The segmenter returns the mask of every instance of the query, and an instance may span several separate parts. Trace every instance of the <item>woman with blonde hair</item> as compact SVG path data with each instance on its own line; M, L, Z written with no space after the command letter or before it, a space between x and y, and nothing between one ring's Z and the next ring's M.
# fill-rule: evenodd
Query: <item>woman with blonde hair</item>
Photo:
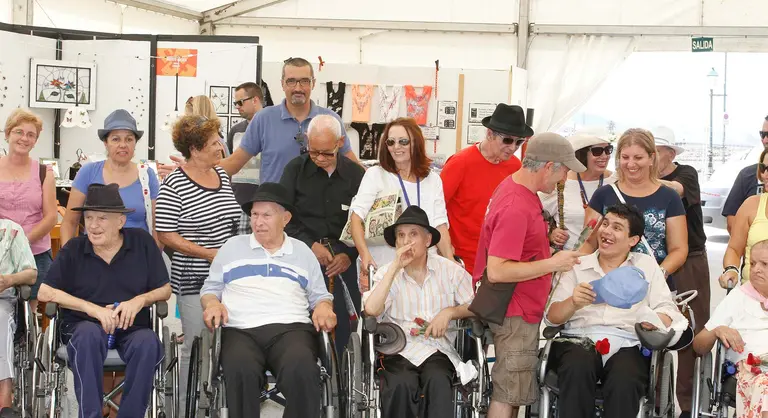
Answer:
M201 116L210 120L219 120L213 103L210 98L204 95L199 95L197 96L191 97L187 100L185 108L185 114L192 116ZM223 132L225 127L221 125L219 133L223 147L224 158L230 155L229 149L226 143Z
M682 266L688 254L688 241L685 211L681 198L674 190L661 184L658 175L658 159L654 137L648 130L634 128L624 131L617 144L616 162L618 181L614 184L601 187L593 195L586 210L585 225L593 219L599 219L610 206L624 202L639 209L644 215L644 239L633 250L654 256L669 283L669 276ZM593 236L581 251L590 253L602 246L605 242L598 242L598 238Z

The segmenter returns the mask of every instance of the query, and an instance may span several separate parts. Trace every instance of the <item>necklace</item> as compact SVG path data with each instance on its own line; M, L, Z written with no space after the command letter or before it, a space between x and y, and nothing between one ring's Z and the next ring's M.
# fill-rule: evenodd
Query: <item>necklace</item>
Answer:
M582 199L583 204L583 208L586 209L589 203L589 197L588 197L584 186L581 177L579 173L577 173L577 179L579 184L581 197ZM604 174L600 174L598 188L602 186L603 184L604 178Z

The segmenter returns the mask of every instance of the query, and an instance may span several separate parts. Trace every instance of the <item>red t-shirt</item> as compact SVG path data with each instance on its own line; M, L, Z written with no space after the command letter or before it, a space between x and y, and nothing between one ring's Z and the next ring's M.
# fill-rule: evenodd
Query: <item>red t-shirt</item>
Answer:
M483 157L477 146L471 146L455 154L448 159L441 173L447 212L449 220L451 241L457 255L463 259L467 270L471 274L474 266L481 226L492 194L498 185L508 176L520 169L521 163L517 157L513 156L507 161L496 164L491 163Z
M493 195L481 231L474 269L473 286L479 281L486 266L486 249L488 255L514 261L527 262L542 260L550 257L550 249L547 235L548 227L542 214L543 208L537 195L525 187L515 183L512 177L508 177L499 186ZM537 323L541 321L548 296L551 289L551 273L538 278L519 282L516 287L506 313L506 317L521 316L527 323Z

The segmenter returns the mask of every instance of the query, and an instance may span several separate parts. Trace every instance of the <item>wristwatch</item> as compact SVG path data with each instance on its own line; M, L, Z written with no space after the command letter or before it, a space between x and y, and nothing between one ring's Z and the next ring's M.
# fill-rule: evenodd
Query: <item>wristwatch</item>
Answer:
M663 274L665 279L669 277L669 274L667 270L662 266L660 266L660 268Z

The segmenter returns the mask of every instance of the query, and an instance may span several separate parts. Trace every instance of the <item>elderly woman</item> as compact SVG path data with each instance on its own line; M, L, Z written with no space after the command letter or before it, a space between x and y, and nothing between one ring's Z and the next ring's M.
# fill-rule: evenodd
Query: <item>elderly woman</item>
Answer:
M42 120L36 115L27 110L17 108L7 119L5 127L5 138L9 146L8 155L0 158L0 219L7 219L21 225L30 244L37 268L37 280L32 287L33 310L35 309L38 290L52 262L50 233L57 221L57 215L55 189L55 177L53 172L30 157L30 153L36 144L42 128Z
M682 266L688 254L688 241L685 211L681 198L674 190L661 184L658 178L658 163L654 138L649 131L641 129L630 129L623 133L618 142L616 160L618 171L618 182L614 185L603 186L594 193L586 209L585 224L593 219L598 219L610 206L625 202L638 208L643 214L645 223L644 232L645 239L634 250L654 256L666 278ZM582 249L582 253L592 253L597 247L597 238L596 233Z
M747 282L750 278L750 249L756 243L768 239L768 212L767 214L768 193L763 193L749 197L738 210L730 233L730 237L723 261L724 270L719 280L721 286L726 288L729 281L735 284L739 275L739 265L743 256L745 259L745 265L742 274L742 281ZM761 154L756 175L758 181L762 184L768 184L768 150L764 150Z
M736 407L736 416L752 418L768 418L768 240L763 240L752 244L750 257L751 277L750 281L731 291L715 310L705 327L695 338L693 344L694 350L701 355L709 353L718 339L728 351L726 355L727 359L738 365ZM762 365L754 364L754 357L758 357Z
M182 354L181 370L184 377L187 373L191 346L194 337L200 334L204 327L200 299L200 290L209 273L210 264L223 244L236 233L240 218L241 209L234 196L228 175L217 165L221 158L222 146L219 135L220 124L218 119L208 119L198 116L183 116L174 126L172 136L175 148L187 159L187 163L170 174L160 188L157 204L157 230L160 241L175 251L172 258L171 271L171 285L177 301L183 332L186 336ZM186 379L182 379L180 394L185 394Z
M198 96L190 97L187 102L185 108L185 114L192 116L201 116L210 119L219 119L214 105L210 98L204 95L200 95ZM219 131L219 135L222 141L224 157L228 157L230 153L223 134L225 127L221 126Z
M437 246L439 253L448 259L453 259L453 252L448 231L448 220L441 177L430 171L430 160L426 155L425 139L420 128L412 118L398 118L387 125L381 137L378 156L379 164L367 170L363 178L356 196L351 205L351 230L353 241L359 253L361 276L361 291L368 290L368 267L372 265L375 267L393 262L395 254L394 249L386 245L370 245L366 242L364 220L368 214L378 194L383 191L401 190L403 210L412 205L418 206L427 213L430 224L440 232L441 239Z
M614 147L606 140L596 135L583 133L578 133L568 138L575 151L575 157L588 169L583 173L576 173L570 170L563 186L548 194L538 193L544 208L554 219L558 227L553 230L550 235L550 241L553 245L571 250L579 250L574 247L584 226L585 213L591 198L597 189L605 185L612 184L617 180L611 171L606 169ZM561 219L564 225L560 224Z
M106 117L103 129L98 129L98 135L105 147L107 160L88 163L79 170L73 182L66 213L61 225L61 240L63 245L77 235L77 228L81 218L81 213L71 209L81 206L85 200L88 189L91 184L118 184L121 198L128 208L134 210L126 215L126 228L141 228L156 237L153 218L159 189L159 184L155 173L150 167L133 162L137 142L143 135L143 131L138 130L135 119L126 110L118 109Z

